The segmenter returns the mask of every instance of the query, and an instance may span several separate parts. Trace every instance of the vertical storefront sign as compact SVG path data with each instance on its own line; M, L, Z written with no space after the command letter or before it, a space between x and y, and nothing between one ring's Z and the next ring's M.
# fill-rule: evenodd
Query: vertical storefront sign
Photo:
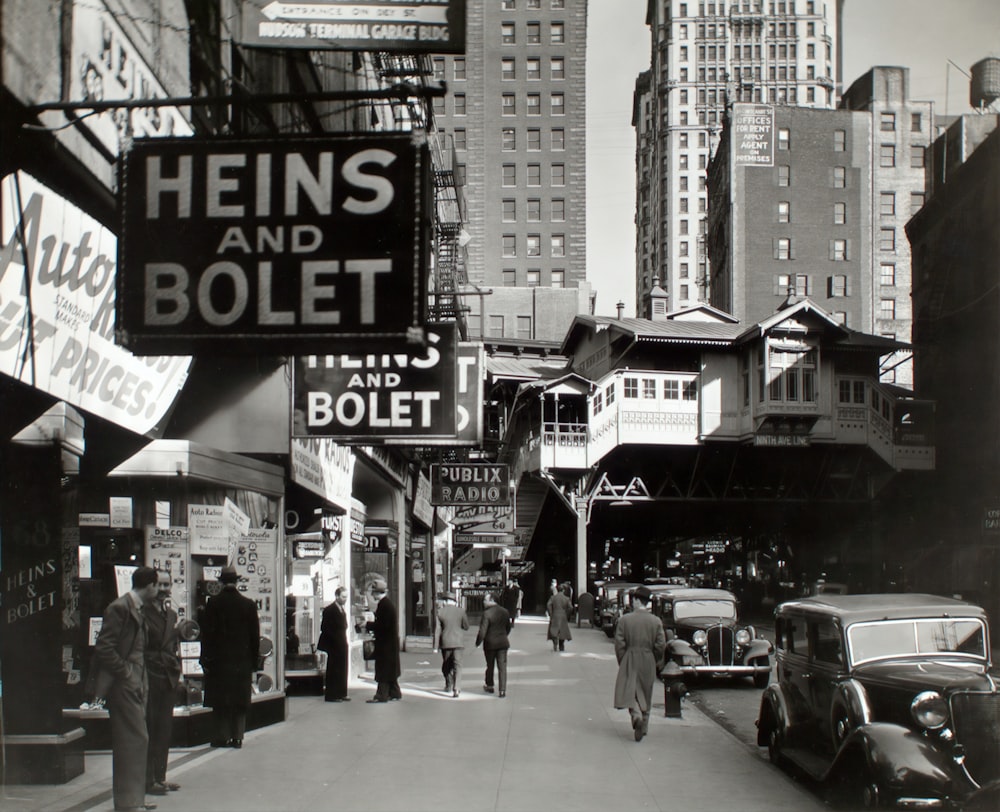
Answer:
M188 583L191 528L172 526L162 527L146 526L145 531L146 559L148 565L159 571L168 573L171 584L171 603L180 620L186 620L190 615L189 590Z
M183 386L192 359L186 356L135 356L114 343L117 238L112 232L27 174L20 172L2 178L0 193L0 372L140 435L155 429L168 413Z
M230 563L236 570L239 577L238 588L243 595L256 602L261 636L275 642L276 614L280 607L283 611L283 583L277 579L280 573L277 563L277 530L273 528L250 528L238 537L235 544L235 557ZM265 659L261 672L270 677L271 685L276 685L276 657L274 653Z

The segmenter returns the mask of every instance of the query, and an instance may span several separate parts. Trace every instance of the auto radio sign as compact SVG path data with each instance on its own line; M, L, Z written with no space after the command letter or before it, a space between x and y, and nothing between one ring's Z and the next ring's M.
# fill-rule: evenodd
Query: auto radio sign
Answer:
M317 339L380 335L405 336L408 329L423 325L426 315L425 274L429 251L429 228L421 210L430 202L428 147L424 135L398 133L369 136L348 135L268 140L140 139L122 156L122 223L117 301L117 340L134 351L172 353L201 346L224 352L291 352L317 348Z

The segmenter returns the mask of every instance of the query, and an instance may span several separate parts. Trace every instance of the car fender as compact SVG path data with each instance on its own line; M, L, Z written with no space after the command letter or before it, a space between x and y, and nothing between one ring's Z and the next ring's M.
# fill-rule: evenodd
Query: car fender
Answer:
M773 652L773 644L767 640L762 638L758 638L753 640L749 643L744 655L744 661L748 662L754 659L769 657Z
M871 723L873 716L866 690L858 681L853 679L844 681L838 684L835 690L830 709L830 721L834 739L833 744L835 749L839 748L851 730ZM846 720L846 730L838 730L839 720Z
M678 637L674 637L667 640L666 653L668 657L672 658L695 657L700 661L702 658L701 654L695 649L685 639Z
M757 723L758 730L757 737L758 746L768 746L769 725L761 723L766 719L770 720L770 724L781 730L784 735L788 734L790 722L790 717L787 699L779 684L770 684L762 693Z
M907 794L922 794L933 793L943 797L965 797L976 789L963 768L951 755L947 746L904 726L883 722L873 722L855 728L846 737L827 773L826 779L856 780L859 760L863 760L872 777L884 788L904 787Z

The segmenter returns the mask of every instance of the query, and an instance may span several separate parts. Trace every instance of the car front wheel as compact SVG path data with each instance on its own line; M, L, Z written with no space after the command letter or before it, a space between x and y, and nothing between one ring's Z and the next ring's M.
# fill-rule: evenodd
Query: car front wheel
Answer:
M773 723L768 733L767 744L768 756L771 763L777 766L781 766L784 760L782 755L783 737L781 730Z

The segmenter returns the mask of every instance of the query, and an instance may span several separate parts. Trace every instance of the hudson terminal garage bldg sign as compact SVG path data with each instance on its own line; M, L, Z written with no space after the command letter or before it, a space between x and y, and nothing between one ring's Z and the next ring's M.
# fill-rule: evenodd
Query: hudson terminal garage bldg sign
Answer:
M268 140L138 139L122 157L122 238L120 242L117 308L117 342L137 352L175 354L204 347L223 352L316 352L318 341L331 338L386 336L403 337L426 322L426 282L430 240L429 220L422 214L432 200L428 147L423 134L395 134Z

